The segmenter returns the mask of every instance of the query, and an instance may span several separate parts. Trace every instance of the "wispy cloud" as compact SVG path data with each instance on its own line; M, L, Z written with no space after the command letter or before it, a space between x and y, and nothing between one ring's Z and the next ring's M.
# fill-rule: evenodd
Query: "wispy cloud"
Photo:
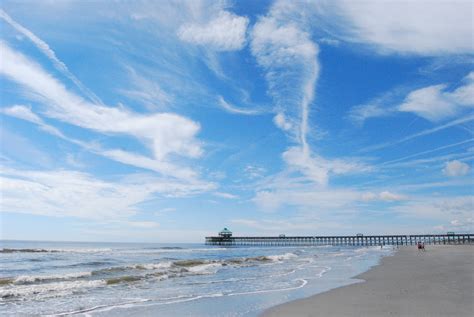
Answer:
M137 73L137 71L129 66L126 68L128 72L130 79L130 88L125 89L121 89L118 91L132 100L140 102L150 111L163 110L167 108L173 100L172 96L164 91L157 83L144 77Z
M229 103L221 96L219 96L218 100L218 104L225 110L228 112L236 114L245 115L258 115L264 113L260 110L252 109L246 109L237 107Z
M474 142L474 139L468 139L466 140L449 144L435 148L432 149L419 152L399 158L383 162L383 163L379 164L379 166L383 166L388 164L395 163L409 159L415 157L428 154L446 149L447 149Z
M125 164L146 169L160 173L164 175L171 175L178 178L185 179L193 179L198 177L197 173L191 169L184 166L178 166L165 161L147 157L147 156L125 151L120 149L104 149L99 144L86 142L66 136L59 130L53 126L45 123L40 117L33 113L29 107L19 105L15 105L11 107L3 109L1 112L7 115L21 119L37 124L44 131L81 147L90 152L107 158Z
M361 152L365 152L379 150L391 146L406 142L413 139L424 136L432 134L442 130L457 126L474 120L474 115L473 114L457 119L453 120L441 125L439 125L433 128L427 129L421 131L402 138L395 141L387 142L367 147L361 150Z
M31 108L23 105L13 105L13 106L6 108L0 110L3 114L14 117L34 123L38 125L44 131L56 136L66 139L63 133L53 126L45 123L39 116L32 112Z
M199 157L202 152L200 142L195 139L200 128L199 124L185 117L171 113L157 113L145 116L120 108L114 108L93 104L70 92L59 82L36 64L20 53L16 52L5 44L1 43L3 62L0 71L6 77L19 84L40 101L45 109L44 114L50 117L84 128L103 133L124 134L132 136L146 145L153 152L153 159L169 166L174 166L173 170L161 169L162 174L179 177L181 175L173 175L178 168L173 164L167 161L167 157L171 154L194 158Z
M455 116L461 112L463 107L471 108L474 107L474 72L471 72L464 80L465 84L452 91L447 91L447 84L435 85L419 89L411 92L402 104L398 106L398 110L404 112L411 112L428 120L436 122L448 118Z
M319 18L325 21L331 28L333 36L337 35L341 39L350 42L369 44L382 54L397 53L405 54L436 55L472 53L474 48L472 44L472 3L468 1L457 1L453 2L441 1L430 2L420 1L405 2L391 1L342 1L335 1L315 2L316 10L320 13Z
M88 97L93 101L97 103L101 103L101 100L80 81L56 55L56 53L52 50L48 44L37 36L32 32L12 19L4 10L0 9L0 17L11 26L18 32L25 36L44 54L52 61L55 68L68 78Z
M26 213L53 216L68 216L92 219L126 219L134 215L138 212L137 204L144 201L156 194L165 195L190 195L213 189L208 184L196 182L192 183L142 175L130 175L117 182L104 181L86 173L69 170L48 170L44 171L30 170L20 170L8 168L2 168L1 172L2 192L2 203L1 208L2 212Z
M439 197L425 196L421 196L410 201L391 207L390 209L395 212L402 215L413 218L434 219L450 221L454 218L461 219L465 219L472 218L472 211L474 207L474 196L459 196L455 197L443 196Z
M237 195L229 193L223 192L214 192L213 195L221 198L230 199L237 199L238 197Z
M369 192L362 194L362 200L365 201L378 201L376 200L383 201L401 201L406 199L406 197L402 195L388 191L383 191L377 194L372 192Z
M182 25L178 31L178 35L181 40L197 45L200 45L220 51L229 51L242 49L246 42L246 32L249 21L247 17L241 17L227 11L220 11L218 15L206 23L202 24L191 23Z
M394 89L377 98L366 104L356 106L351 109L348 116L355 124L362 125L368 119L372 118L393 116L401 112L408 112L433 122L437 122L457 116L474 107L474 72L471 72L462 79L461 84L457 88L449 89L447 83L432 85L406 92L399 88Z
M282 7L275 4L268 15L259 19L251 32L251 50L257 61L267 72L266 77L269 87L269 92L277 104L277 111L290 118L294 128L291 132L305 150L308 150L307 138L308 128L309 107L314 97L315 84L319 73L319 64L317 58L319 50L317 44L312 41L310 35L298 26L298 22L281 14Z

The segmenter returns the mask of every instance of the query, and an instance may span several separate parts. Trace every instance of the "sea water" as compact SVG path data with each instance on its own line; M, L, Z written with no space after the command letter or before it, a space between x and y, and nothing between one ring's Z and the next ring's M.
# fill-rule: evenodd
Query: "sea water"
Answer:
M208 246L201 244L142 244L0 241L0 315L63 315L74 314L90 316L256 316L267 308L292 300L305 297L358 281L351 278L377 264L381 257L392 253L392 247L349 247L327 246L263 247L230 247Z

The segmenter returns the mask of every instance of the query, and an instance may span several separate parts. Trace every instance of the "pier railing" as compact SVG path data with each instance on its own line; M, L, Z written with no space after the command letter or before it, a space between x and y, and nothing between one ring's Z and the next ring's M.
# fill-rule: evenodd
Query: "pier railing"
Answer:
M274 237L227 237L213 236L205 238L205 243L208 245L234 246L288 246L311 245L365 246L386 245L414 245L419 242L427 244L474 244L474 234L424 234L420 235L378 235L334 236L296 236Z

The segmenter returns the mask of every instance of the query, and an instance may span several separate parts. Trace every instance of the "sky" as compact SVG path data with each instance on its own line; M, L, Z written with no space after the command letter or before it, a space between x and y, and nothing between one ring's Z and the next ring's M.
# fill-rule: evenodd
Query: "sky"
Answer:
M0 15L0 179L1 239L32 240L155 242L200 242L227 226L236 235L417 234L422 233L473 232L474 182L472 167L474 155L474 34L473 1L285 1L145 1L2 1Z

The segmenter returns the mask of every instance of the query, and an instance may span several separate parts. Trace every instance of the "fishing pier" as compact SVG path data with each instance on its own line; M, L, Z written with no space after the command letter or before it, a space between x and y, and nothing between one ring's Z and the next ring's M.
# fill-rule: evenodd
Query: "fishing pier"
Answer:
M365 235L359 234L352 236L287 236L283 235L275 236L268 236L242 237L232 236L232 232L225 228L216 236L205 237L205 245L234 246L303 246L322 245L345 246L369 246L392 245L415 245L419 242L427 244L474 244L474 234L457 234L453 233L441 234L427 234L405 235Z

